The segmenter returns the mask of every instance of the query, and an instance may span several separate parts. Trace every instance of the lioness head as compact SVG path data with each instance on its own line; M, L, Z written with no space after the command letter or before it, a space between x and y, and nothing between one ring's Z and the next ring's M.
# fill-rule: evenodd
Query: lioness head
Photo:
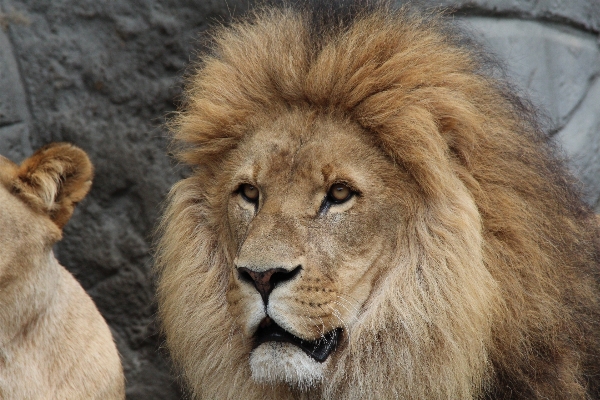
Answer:
M23 274L22 268L39 264L38 258L47 257L52 247L62 237L62 229L71 217L77 203L83 199L91 187L93 168L85 152L73 145L62 143L55 143L40 149L20 165L16 164L4 157L0 156L0 219L3 227L0 231L0 245L3 251L0 260L0 274L17 275Z

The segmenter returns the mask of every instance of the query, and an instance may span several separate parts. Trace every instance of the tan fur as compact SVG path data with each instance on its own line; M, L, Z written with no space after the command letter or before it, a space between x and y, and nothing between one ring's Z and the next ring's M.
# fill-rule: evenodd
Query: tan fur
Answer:
M86 154L80 149L68 144L53 144L41 149L19 166L0 156L0 273L0 399L124 399L124 380L120 359L108 327L91 299L75 279L53 256L52 247L62 236L61 229L71 216L75 205L84 198L91 186L92 166Z
M160 228L157 255L159 312L171 353L195 398L285 399L290 398L382 399L563 398L599 398L600 326L598 227L594 216L581 201L566 170L537 126L530 108L483 71L483 58L465 48L439 16L421 17L405 10L396 11L383 7L357 15L350 23L315 29L309 13L288 8L260 10L255 16L214 32L213 52L205 57L188 83L184 107L172 124L179 159L192 167L192 174L173 187ZM342 342L325 363L317 365L291 344L264 344L252 351L252 334L266 313L293 334L309 341L334 328L343 328ZM258 271L279 267L290 269L301 264L301 274L274 289L265 308L257 291L239 276L238 267L249 266ZM345 182L360 194L322 214L320 207L330 185ZM238 193L242 183L257 186L261 197L256 209Z

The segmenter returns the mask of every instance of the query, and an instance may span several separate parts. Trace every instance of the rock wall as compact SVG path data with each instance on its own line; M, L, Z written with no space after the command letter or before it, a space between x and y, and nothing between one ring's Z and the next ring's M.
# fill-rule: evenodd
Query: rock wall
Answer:
M88 291L111 326L122 355L127 378L129 399L176 399L182 396L163 353L155 324L150 251L152 230L158 216L161 202L173 182L182 174L167 155L163 118L175 109L183 70L196 49L202 48L200 34L211 23L227 20L231 15L243 13L249 7L246 0L0 0L0 153L18 162L38 147L52 141L70 141L87 150L96 168L95 182L89 197L80 205L65 232L65 238L56 248L56 255ZM598 34L600 30L600 5L597 0L449 0L443 1L423 0L424 5L451 7L459 21L506 64L508 71L523 90L547 111L549 131L571 157L573 169L585 185L588 202L600 210L600 52Z
M583 183L587 202L600 211L600 49L597 29L583 30L584 26L599 27L600 18L586 22L559 23L548 20L531 20L512 17L498 17L472 16L461 18L476 37L503 61L509 74L525 94L529 96L540 108L547 118L548 131L561 145L570 160L573 170ZM596 17L600 9L600 1L592 0L588 3L596 3Z

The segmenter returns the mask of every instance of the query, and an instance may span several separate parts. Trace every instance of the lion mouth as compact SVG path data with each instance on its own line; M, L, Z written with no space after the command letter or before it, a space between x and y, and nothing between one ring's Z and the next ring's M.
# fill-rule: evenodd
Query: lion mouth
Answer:
M264 343L273 341L276 342L285 342L290 343L298 347L306 353L311 358L318 362L324 362L335 349L337 346L342 330L341 328L337 328L326 333L316 340L312 341L302 339L288 332L278 325L270 318L266 317L261 323L257 331L254 336L255 338L254 348Z

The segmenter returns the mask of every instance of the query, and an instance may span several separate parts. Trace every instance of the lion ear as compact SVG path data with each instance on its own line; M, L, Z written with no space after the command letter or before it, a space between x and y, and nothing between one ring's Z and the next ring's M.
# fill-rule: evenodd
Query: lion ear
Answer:
M14 192L34 209L47 215L61 230L70 218L77 203L83 199L88 192L92 183L93 167L86 153L77 147L66 143L56 143L45 146L39 150L21 164L12 185Z

